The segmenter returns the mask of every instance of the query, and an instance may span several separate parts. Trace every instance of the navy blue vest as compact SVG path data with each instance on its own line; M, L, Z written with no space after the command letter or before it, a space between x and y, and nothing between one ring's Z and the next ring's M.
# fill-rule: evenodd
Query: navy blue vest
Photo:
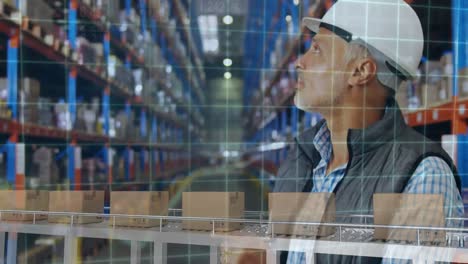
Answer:
M334 191L336 199L337 221L345 223L360 223L360 219L346 216L350 214L373 214L372 198L374 193L401 193L417 167L424 158L434 156L442 158L452 169L458 189L461 193L461 181L455 166L447 153L443 150L439 144L428 139L411 128L407 126L397 103L392 99L382 119L363 130L351 129L348 133L348 141L349 160L345 175ZM313 144L313 139L325 120L321 120L318 124L306 131L295 139L295 143L279 170L275 184L274 192L310 192L313 186L312 171L318 164L320 160L320 156ZM378 259L336 256L316 255L316 263L374 263L381 263Z

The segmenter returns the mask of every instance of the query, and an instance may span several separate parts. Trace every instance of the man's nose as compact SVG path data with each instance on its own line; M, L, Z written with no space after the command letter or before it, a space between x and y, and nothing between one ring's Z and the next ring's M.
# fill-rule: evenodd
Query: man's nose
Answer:
M295 68L296 70L301 69L303 69L302 58L304 56L299 56L295 62Z

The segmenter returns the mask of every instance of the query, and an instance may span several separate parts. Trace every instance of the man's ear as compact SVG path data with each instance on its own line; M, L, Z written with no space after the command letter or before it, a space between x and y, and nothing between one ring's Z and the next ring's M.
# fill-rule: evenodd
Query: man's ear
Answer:
M351 70L351 75L350 75L348 80L348 84L352 86L362 86L366 85L370 83L376 78L377 70L377 66L375 62L371 59L369 58L366 58L358 60L352 65Z

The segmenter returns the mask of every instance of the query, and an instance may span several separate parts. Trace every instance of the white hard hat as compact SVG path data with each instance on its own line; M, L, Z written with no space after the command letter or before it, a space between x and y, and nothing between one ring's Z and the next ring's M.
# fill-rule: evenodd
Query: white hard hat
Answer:
M317 33L320 27L324 27L343 37L349 42L362 42L378 62L378 79L386 86L396 90L398 86L399 81L395 83L394 78L395 74L402 79L411 79L416 77L419 64L422 57L424 42L424 37L421 23L416 13L407 3L402 0L340 0L330 8L322 19L308 18L304 18L303 22L306 27L313 32Z

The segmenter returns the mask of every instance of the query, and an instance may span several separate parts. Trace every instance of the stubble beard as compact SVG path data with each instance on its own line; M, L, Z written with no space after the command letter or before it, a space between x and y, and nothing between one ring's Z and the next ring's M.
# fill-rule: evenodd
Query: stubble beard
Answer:
M343 103L345 96L344 92L346 87L342 87L337 91L333 94L331 99L325 98L321 98L314 102L301 102L299 91L296 91L294 97L294 103L296 107L304 111L309 112L317 112L322 114L327 115L338 109L340 109Z

